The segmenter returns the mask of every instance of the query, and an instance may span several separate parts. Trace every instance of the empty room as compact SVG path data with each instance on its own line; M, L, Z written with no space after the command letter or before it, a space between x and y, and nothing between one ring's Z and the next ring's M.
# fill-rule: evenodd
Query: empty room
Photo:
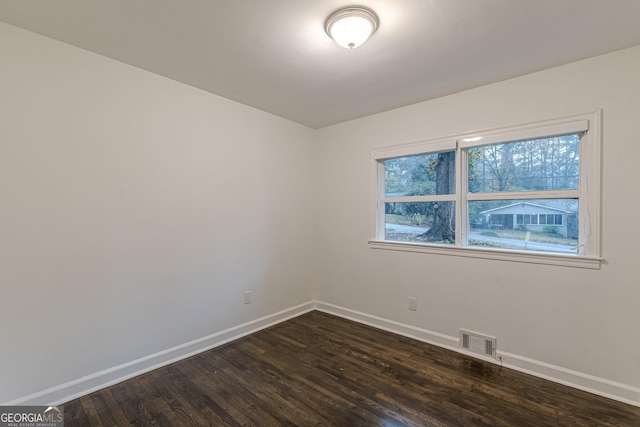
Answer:
M332 0L185 0L2 0L0 10L0 426L210 426L640 426L640 261L634 228L639 225L640 141L640 2L636 0L365 0L355 3Z

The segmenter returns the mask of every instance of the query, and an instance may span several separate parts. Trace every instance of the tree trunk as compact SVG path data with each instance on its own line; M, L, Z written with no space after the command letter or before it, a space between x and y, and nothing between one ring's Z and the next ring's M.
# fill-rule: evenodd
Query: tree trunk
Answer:
M429 241L437 242L444 241L455 241L455 211L453 202L440 202L435 204L434 209L433 221L432 225L424 235ZM455 152L438 153L436 164L436 194L454 194L455 190Z

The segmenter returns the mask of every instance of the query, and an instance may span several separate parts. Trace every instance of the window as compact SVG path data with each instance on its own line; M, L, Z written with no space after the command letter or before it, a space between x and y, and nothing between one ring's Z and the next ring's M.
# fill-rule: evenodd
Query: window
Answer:
M434 222L440 221L443 228L449 231L452 237L455 230L455 151L448 150L438 153L433 153L387 159L382 162L384 169L384 189L385 199L384 210L385 220L384 239L399 241L427 241L429 233L435 231ZM449 244L454 243L454 238L448 239L444 234L438 243Z
M541 123L376 150L373 154L376 170L376 210L375 235L371 247L458 255L599 268L601 258L599 245L600 167L599 113Z

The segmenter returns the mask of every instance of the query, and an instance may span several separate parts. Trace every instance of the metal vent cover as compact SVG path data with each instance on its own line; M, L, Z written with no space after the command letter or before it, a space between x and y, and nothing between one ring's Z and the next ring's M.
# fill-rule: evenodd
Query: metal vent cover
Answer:
M489 336L466 330L460 329L460 348L470 352L498 359L497 358L497 338Z

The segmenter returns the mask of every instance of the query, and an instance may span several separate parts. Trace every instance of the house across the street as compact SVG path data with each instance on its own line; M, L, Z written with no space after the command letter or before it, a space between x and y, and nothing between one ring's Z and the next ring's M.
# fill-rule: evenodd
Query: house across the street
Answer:
M516 229L523 225L528 231L537 232L541 232L549 230L548 226L554 226L558 233L564 237L568 237L573 238L577 237L577 230L575 218L576 213L571 211L561 209L527 202L520 202L509 205L487 210L480 212L489 228L496 229Z

